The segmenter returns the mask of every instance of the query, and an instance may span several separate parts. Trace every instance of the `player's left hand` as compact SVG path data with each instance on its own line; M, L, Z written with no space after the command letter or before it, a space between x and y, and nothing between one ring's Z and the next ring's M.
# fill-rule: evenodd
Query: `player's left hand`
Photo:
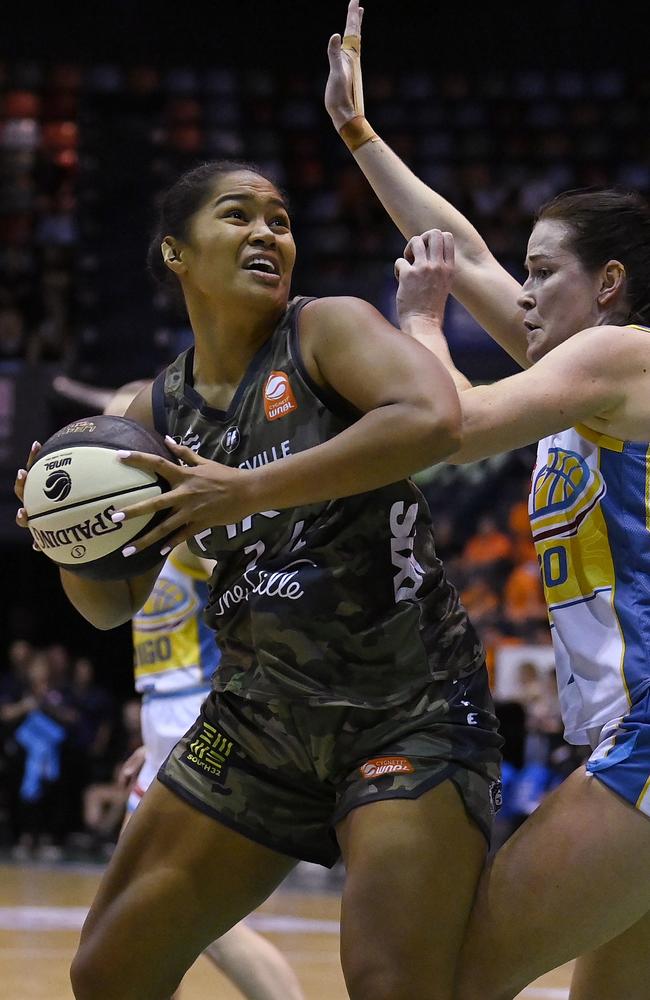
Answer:
M451 233L433 229L411 239L405 249L403 257L395 262L395 274L398 281L396 304L401 328L406 332L410 322L415 319L423 319L436 325L442 329L446 301L451 290L454 274L454 240Z
M155 498L130 505L112 515L113 521L122 521L168 509L169 515L155 527L121 551L128 557L138 551L165 540L163 554L178 544L211 527L237 523L254 511L251 473L245 470L235 469L201 457L188 448L177 444L168 436L164 442L184 465L177 465L161 457L139 452L119 452L120 461L160 476L170 484L171 489Z

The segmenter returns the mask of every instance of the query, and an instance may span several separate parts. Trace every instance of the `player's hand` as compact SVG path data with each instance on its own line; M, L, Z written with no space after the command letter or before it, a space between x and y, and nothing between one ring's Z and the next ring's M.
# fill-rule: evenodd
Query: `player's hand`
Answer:
M166 555L172 548L202 531L218 525L237 523L256 511L253 493L254 476L249 471L231 468L198 455L188 448L177 444L168 436L164 442L183 464L177 465L161 457L138 452L118 452L121 461L160 476L170 484L171 489L155 498L130 505L112 515L112 519L117 522L168 509L168 515L155 527L121 551L126 557L165 540L160 555Z
M25 468L18 469L14 485L14 493L20 502L20 506L17 512L16 518L16 522L19 527L26 529L28 528L27 514L23 506L25 481L29 470L35 461L42 446L37 440L32 445ZM37 551L40 548L34 542L33 546Z
M446 300L451 290L454 274L454 240L451 233L433 229L411 239L405 248L404 256L396 261L395 272L398 282L396 301L400 325L403 331L409 333L408 327L413 320L424 320L442 329Z
M144 745L136 748L126 761L120 766L117 776L117 783L125 792L130 793L144 764L146 753Z
M334 126L339 130L348 121L358 114L355 108L353 81L354 75L353 70L354 60L360 57L351 51L342 48L342 36L335 33L329 40L328 55L330 69L325 91L325 106L332 119ZM363 10L359 5L359 0L349 0L344 36L356 36L360 39ZM359 87L361 79L359 68L357 79ZM357 94L357 100L362 99L362 94Z

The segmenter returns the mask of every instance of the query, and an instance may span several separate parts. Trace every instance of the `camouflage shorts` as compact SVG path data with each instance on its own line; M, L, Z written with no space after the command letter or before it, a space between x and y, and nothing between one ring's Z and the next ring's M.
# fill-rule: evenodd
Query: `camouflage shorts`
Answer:
M435 684L412 703L385 711L339 706L314 706L296 702L255 702L222 692L213 692L203 705L201 716L174 749L157 774L161 782L192 805L253 840L289 856L332 867L339 855L334 826L352 809L370 802L394 798L415 798L449 778L457 787L469 814L489 840L494 812L500 803L500 738L484 671L455 683Z

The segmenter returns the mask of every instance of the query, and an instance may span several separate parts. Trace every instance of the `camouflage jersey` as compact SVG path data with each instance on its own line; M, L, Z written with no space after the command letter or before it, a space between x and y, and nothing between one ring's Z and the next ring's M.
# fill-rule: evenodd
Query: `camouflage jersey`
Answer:
M417 698L434 681L453 680L473 673L484 664L481 646L435 553L430 513L424 497L410 480L402 481L353 497L282 510L264 510L236 523L202 531L189 543L195 554L217 560L210 584L206 620L216 632L222 655L214 686L252 700L281 698L318 704L384 708ZM308 374L301 357L298 329L299 311L311 299L293 298L274 332L253 358L226 412L210 407L193 388L193 347L180 355L156 380L152 391L155 426L202 456L232 467L251 470L324 443L362 417L333 390L320 388Z

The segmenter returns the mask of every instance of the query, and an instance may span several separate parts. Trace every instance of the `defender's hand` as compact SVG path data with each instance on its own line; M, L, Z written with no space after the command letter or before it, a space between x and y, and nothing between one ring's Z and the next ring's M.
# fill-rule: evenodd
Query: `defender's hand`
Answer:
M345 43L339 34L334 34L330 39L328 46L328 56L330 69L325 91L325 105L337 130L354 117L363 113L363 94L359 52L360 48L361 26L363 15L363 8L359 6L359 0L350 0L348 8L344 37Z
M395 273L399 283L396 300L401 329L408 334L410 324L415 320L426 320L442 328L446 300L451 290L454 274L454 241L451 233L433 229L411 239L405 248L404 256L396 261Z

